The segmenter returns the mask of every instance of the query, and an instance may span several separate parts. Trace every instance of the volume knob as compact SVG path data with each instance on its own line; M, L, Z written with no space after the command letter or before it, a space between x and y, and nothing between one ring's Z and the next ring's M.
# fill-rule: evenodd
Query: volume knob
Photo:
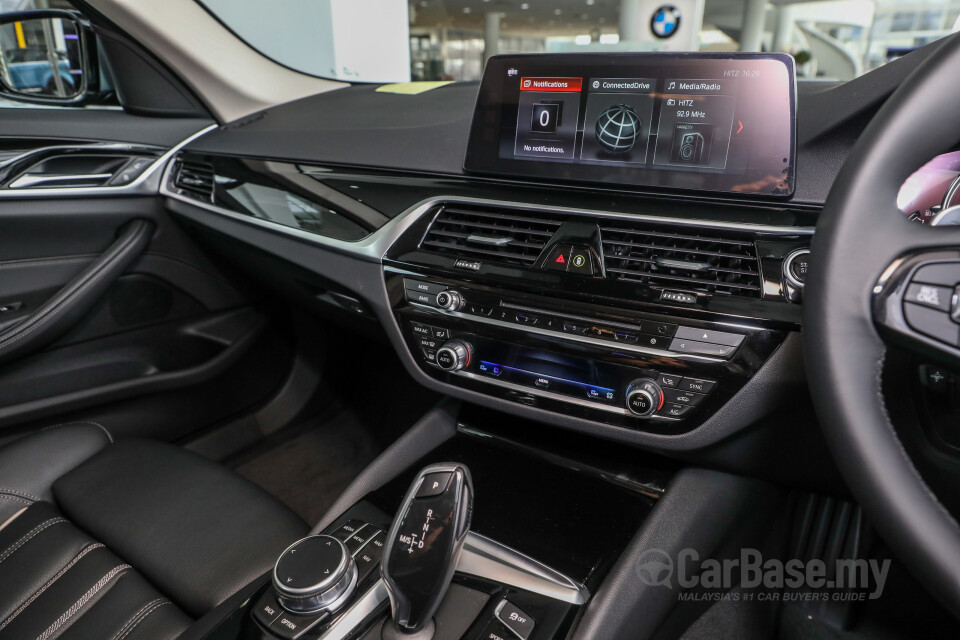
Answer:
M444 343L437 352L436 357L437 366L446 371L455 371L463 369L469 365L472 357L472 346L464 340L454 339Z
M664 402L664 394L660 386L653 379L639 379L634 381L628 386L626 394L626 405L629 411L635 415L642 417L650 416L660 409Z
M436 300L438 306L443 309L450 311L457 311L463 306L463 297L457 291L451 290L447 290L438 294Z

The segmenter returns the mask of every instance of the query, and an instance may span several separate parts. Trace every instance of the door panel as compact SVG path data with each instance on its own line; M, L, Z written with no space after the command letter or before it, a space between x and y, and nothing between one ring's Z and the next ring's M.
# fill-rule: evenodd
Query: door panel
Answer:
M47 425L81 418L112 422L106 426L116 434L138 434L174 440L258 405L277 387L289 369L293 350L258 307L242 281L209 260L165 212L158 196L88 197L78 188L70 199L10 190L9 182L0 184L0 346L4 335L21 331L52 303L86 277L134 220L140 228L152 228L131 263L75 317L66 315L70 325L48 343L0 361L0 439ZM51 144L51 132L81 131L85 141L115 140L133 130L130 119L151 125L127 142L172 145L202 126L203 122L138 118L118 112L102 112L86 120L94 126L72 127L77 111L37 110L38 120L60 122L35 143L38 147ZM13 121L0 118L0 148L15 137L18 148L29 147L19 126L30 120L19 113Z

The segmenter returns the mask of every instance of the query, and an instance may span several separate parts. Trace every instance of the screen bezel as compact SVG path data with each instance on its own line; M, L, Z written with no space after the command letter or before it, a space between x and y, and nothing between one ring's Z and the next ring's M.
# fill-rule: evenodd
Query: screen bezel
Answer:
M481 82L471 127L463 168L464 172L547 182L575 183L650 192L693 192L729 195L739 197L783 200L791 198L796 191L797 124L796 119L796 76L793 56L781 53L641 53L530 54L494 56L488 61ZM509 68L520 66L525 70L522 75L569 76L563 69L588 68L592 77L622 77L624 65L655 63L660 60L681 64L700 61L774 60L784 64L788 75L789 125L789 159L786 175L787 190L753 191L732 190L737 178L728 173L688 172L614 165L606 166L545 160L505 158L500 156L501 123L509 110L517 110L516 99L504 96L504 79ZM670 172L670 186L644 177L662 172ZM559 166L577 168L560 177L548 175Z

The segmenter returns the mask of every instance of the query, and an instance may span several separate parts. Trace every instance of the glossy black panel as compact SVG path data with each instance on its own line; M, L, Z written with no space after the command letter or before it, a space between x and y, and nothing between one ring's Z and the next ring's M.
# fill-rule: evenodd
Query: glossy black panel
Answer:
M409 469L369 498L386 511L396 509L415 474L427 464L449 461L463 463L471 469L475 494L472 530L511 547L595 589L623 547L642 523L659 494L658 487L665 485L672 472L667 462L631 448L627 457L622 447L516 418L504 419L502 414L468 406L460 417L461 433L416 462Z
M290 163L248 159L200 156L187 153L180 155L172 173L171 187L181 194L235 213L297 229L306 232L340 240L353 241L361 239L386 222L387 218L374 209L327 187L310 172Z

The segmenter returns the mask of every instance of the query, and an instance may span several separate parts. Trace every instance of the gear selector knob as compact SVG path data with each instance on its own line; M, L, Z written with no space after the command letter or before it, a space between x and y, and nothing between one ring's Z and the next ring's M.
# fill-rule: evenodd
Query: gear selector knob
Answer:
M428 466L420 472L408 490L390 530L382 564L382 574L390 599L393 622L400 634L415 634L432 624L432 617L448 588L458 561L471 522L473 493L472 481L468 468L455 462Z

